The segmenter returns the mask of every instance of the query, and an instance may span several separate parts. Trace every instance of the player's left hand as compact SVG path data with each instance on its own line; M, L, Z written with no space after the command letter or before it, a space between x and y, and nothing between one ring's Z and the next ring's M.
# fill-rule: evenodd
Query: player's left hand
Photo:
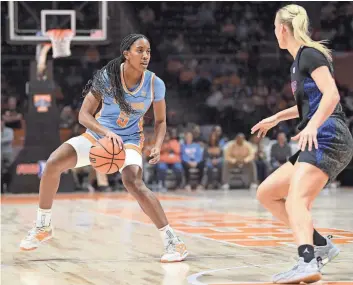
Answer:
M291 138L291 139L295 141L299 141L298 146L303 152L308 144L308 150L311 151L312 149L313 143L316 150L317 148L318 150L317 132L317 128L309 124L302 130L302 131L295 136Z
M151 159L149 161L150 164L155 164L159 162L160 158L160 148L154 147L151 150L150 157Z

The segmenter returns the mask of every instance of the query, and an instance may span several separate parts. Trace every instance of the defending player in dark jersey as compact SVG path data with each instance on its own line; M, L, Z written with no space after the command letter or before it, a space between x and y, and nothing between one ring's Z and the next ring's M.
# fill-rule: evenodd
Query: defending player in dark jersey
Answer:
M252 128L252 133L258 131L258 136L265 136L267 131L282 121L300 117L300 123L298 127L299 133L292 139L299 141L299 151L289 159L289 161L278 169L259 186L257 196L261 203L276 217L292 228L295 239L298 246L298 263L290 270L273 276L273 283L286 283L315 282L321 279L320 268L339 254L339 249L327 238L322 237L314 228L310 211L315 198L328 181L333 180L351 161L353 154L353 139L345 122L338 91L333 76L331 52L320 42L313 41L308 35L308 17L305 9L297 5L287 5L277 12L275 22L275 32L280 48L287 49L294 59L291 71L292 90L296 100L297 105L276 114L261 121Z

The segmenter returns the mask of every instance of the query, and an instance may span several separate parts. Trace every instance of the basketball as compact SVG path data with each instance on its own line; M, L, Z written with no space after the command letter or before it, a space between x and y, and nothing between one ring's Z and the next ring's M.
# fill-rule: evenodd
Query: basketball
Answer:
M113 143L111 139L104 137L96 142L91 148L89 157L91 164L95 170L101 173L106 174L111 174L119 171L119 170L123 165L125 161L125 149L120 149L118 145Z

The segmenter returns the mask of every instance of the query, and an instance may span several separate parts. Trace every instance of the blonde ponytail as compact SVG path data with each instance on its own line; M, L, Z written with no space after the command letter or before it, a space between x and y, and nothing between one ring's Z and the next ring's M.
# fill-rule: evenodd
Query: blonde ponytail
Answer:
M323 53L326 58L332 63L332 59L331 50L327 48L324 44L328 43L326 40L320 41L315 41L310 38L309 33L309 20L306 11L303 7L294 4L290 4L280 9L277 13L279 17L280 22L288 26L292 30L295 40L303 45L314 48Z

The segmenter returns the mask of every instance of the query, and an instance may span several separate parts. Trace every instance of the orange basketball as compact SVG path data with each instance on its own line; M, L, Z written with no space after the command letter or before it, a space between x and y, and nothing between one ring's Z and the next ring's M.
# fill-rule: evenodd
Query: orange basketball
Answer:
M108 174L114 173L119 171L119 170L123 165L125 161L125 150L119 148L118 144L113 144L112 140L106 137L105 137L97 141L91 148L89 157L91 164L95 170L101 173Z

